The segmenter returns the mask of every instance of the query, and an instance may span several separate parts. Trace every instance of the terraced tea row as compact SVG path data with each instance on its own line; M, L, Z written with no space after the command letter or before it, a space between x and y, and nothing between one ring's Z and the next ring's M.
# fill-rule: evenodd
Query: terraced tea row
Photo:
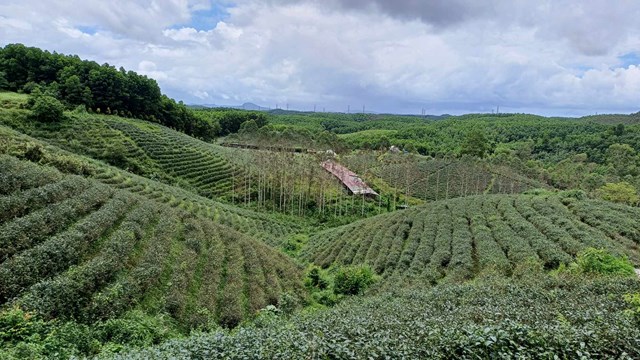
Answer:
M319 233L311 237L303 253L305 258L324 267L334 264L367 264L386 278L420 279L431 282L446 278L454 280L469 279L484 271L495 270L509 276L521 265L534 262L550 270L573 260L576 255L587 247L604 248L614 253L625 255L636 264L640 264L640 209L587 199L580 200L562 194L547 197L535 196L485 195L435 202L425 206L375 217Z
M258 241L208 219L93 180L61 174L53 169L1 154L0 159L0 179L3 184L15 184L14 189L0 194L0 307L15 303L28 310L34 310L48 318L67 319L89 322L117 317L134 308L153 314L167 313L186 329L207 326L213 321L229 326L234 326L268 304L277 304L282 293L287 292L303 298L300 269L289 258ZM23 180L25 174L42 175L37 183Z
M493 165L477 160L446 160L436 159L420 161L413 161L400 158L397 162L384 163L372 169L373 173L407 195L428 201L434 201L481 194L518 194L532 189L549 187L543 183L526 177L504 166Z
M110 116L82 114L71 114L64 122L57 124L44 124L30 123L26 117L28 112L16 113L17 119L12 119L8 125L18 126L19 130L23 131L32 136L75 153L102 160L120 168L145 176L154 178L170 184L179 183L183 186L205 197L215 198L230 194L233 174L239 172L216 150L215 146L162 126L144 121Z
M228 205L200 196L176 186L171 186L95 161L77 155L73 155L22 134L16 132L5 127L0 127L0 141L4 145L0 150L22 157L35 147L41 149L40 160L58 167L63 171L78 172L89 175L95 179L114 188L127 190L149 199L175 207L179 207L185 210L231 227L236 230L263 240L271 244L279 244L279 239L290 233L299 231L300 227L298 223L279 218L275 216L260 213ZM0 184L7 184L3 188L11 189L20 186L36 186L41 180L18 163L16 169L6 169L20 178L13 182L0 178ZM50 176L61 176L55 172L50 175L46 175L43 170L43 180Z
M231 190L232 183L231 178L236 170L218 153L214 150L214 146L167 128L132 120L117 119L105 117L104 121L112 128L122 132L132 139L165 171L171 176L182 179L191 185L201 195L209 197L222 196Z
M483 359L506 358L541 359L557 357L562 359L583 358L587 359L636 358L640 356L637 340L640 336L640 327L627 315L628 307L622 300L625 293L640 291L640 282L632 278L619 279L552 279L539 276L532 279L479 282L461 285L446 284L425 290L402 290L347 301L329 310L311 312L293 317L265 321L262 326L249 327L236 332L219 331L209 334L199 334L183 339L172 340L149 349L128 351L117 355L117 359L165 359L188 358L229 359L261 358L268 359L396 359Z

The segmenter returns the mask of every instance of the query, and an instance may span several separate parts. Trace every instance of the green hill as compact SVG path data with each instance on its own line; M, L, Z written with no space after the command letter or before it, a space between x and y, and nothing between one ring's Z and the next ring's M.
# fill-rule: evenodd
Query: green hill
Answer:
M15 110L11 112L4 110L0 122L13 127L31 136L76 153L105 161L113 165L140 175L158 179L170 184L178 184L206 197L215 198L219 196L229 195L232 183L232 174L238 171L211 145L184 134L150 122L113 116L69 113L64 122L53 124L44 124L28 120L28 111Z
M64 319L90 322L117 317L135 308L154 315L169 314L182 329L196 328L211 322L234 326L268 304L277 304L282 293L286 291L303 298L300 269L289 258L258 241L204 217L80 176L63 174L56 169L2 154L0 163L0 305L15 304L51 319Z
M640 265L640 209L594 198L638 205L637 125L614 126L588 121L521 115L469 115L440 120L385 115L275 114L272 125L260 127L240 110L226 117L211 109L182 115L239 131L237 138L264 148L223 148L154 122L154 116L141 116L148 121L102 114L55 102L51 95L29 96L0 92L0 358L62 358L123 353L121 357L198 358L552 358L637 356L639 285L632 269ZM319 151L291 151L285 144L320 149L337 144L337 132L357 150L340 152L337 158L371 184L381 196L354 196L318 164L336 154ZM485 138L486 151L471 157L466 141L475 132ZM584 270L587 254L597 254L601 272ZM193 135L196 122L166 123ZM37 101L55 110L56 117L43 116ZM386 151L392 144L406 147L407 152ZM190 335L159 345L167 339Z
M0 126L0 150L21 157L49 164L58 168L63 172L88 176L98 181L119 189L126 189L141 196L204 216L217 222L231 227L241 232L266 241L273 244L279 243L279 239L291 233L300 231L300 222L295 222L275 216L242 209L215 201L198 195L179 186L171 186L149 178L136 175L93 159L67 152L42 140L38 140L11 129Z
M562 193L558 195L543 196L537 195L494 195L476 196L436 202L426 205L362 220L345 226L321 232L311 237L302 254L305 258L324 267L335 265L367 264L385 278L419 280L434 283L441 279L464 280L489 270L511 275L519 266L533 262L547 269L553 269L574 259L575 255L588 247L605 248L614 253L625 255L636 264L640 264L640 224L637 220L640 216L638 208L612 204L608 202L575 198Z
M633 279L557 279L536 277L512 282L491 281L475 284L439 286L429 290L400 291L348 301L330 310L309 313L286 319L265 316L260 325L237 332L218 331L210 334L200 334L184 339L173 340L152 348L116 355L117 359L164 359L187 358L235 359L252 358L277 359L374 359L485 359L506 358L539 359L550 358L571 359L636 358L640 356L637 340L640 336L640 326L625 314L628 308L623 299L624 293L640 291L640 282Z

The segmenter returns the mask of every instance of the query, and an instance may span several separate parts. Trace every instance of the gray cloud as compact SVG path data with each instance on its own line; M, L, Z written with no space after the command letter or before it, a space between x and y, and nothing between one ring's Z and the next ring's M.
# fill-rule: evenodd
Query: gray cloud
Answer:
M187 24L194 11L212 6L207 1L105 2L95 1L51 3L44 7L35 0L9 1L0 4L0 46L10 42L19 42L132 69L156 78L165 92L189 103L233 104L251 101L267 106L289 103L295 109L312 109L313 105L343 112L350 104L354 110L365 104L368 110L419 113L424 106L431 112L488 111L496 105L512 111L536 111L545 113L580 114L607 110L628 112L637 111L637 100L640 93L640 69L636 66L619 67L618 56L638 50L640 31L635 21L640 4L623 0L609 4L603 1L453 1L356 1L342 0L272 1L241 0L228 10L229 16L209 29L195 29ZM86 26L97 29L95 33L82 31Z
M406 19L418 19L427 23L432 24L438 27L445 27L460 23L475 18L489 16L495 11L495 6L490 2L484 2L469 0L434 0L430 1L410 0L391 1L379 0L370 1L368 0L335 0L335 3L347 9L371 9L383 12L395 17Z
M484 1L468 0L305 0L321 7L339 11L377 12L403 20L418 20L431 26L434 31L445 31L454 28L474 27L476 31L484 31L485 27L494 26L502 28L505 32L514 27L524 27L536 30L540 37L548 41L562 41L583 55L604 55L618 44L627 40L630 34L629 28L637 30L640 26L637 20L640 16L640 2L633 0L620 0L616 1L602 0L579 1L571 0L538 1L516 0L488 0ZM286 0L270 0L276 3L296 3L300 1Z

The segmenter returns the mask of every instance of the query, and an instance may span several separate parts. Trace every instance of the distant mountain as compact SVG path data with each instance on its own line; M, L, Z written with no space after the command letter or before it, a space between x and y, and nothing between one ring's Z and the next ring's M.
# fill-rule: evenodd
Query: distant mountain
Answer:
M229 105L205 104L192 104L187 106L190 108L195 109L218 108L238 109L254 111L269 111L271 108L263 107L252 102L247 102L239 106Z
M270 108L264 107L261 106L253 103L247 102L242 105L234 108L237 108L245 110L262 111L266 111L270 110Z

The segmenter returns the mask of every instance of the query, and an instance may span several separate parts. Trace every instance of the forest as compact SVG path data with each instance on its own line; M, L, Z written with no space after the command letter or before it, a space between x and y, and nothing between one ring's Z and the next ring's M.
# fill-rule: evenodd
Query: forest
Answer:
M518 114L481 114L429 116L249 110L187 106L166 97L153 79L110 66L14 44L0 49L0 359L118 358L124 359L222 358L352 359L417 358L454 359L535 358L640 358L640 283L637 272L640 267L640 121L637 114L616 114L571 118ZM376 193L358 193L321 166L327 160L346 166Z

